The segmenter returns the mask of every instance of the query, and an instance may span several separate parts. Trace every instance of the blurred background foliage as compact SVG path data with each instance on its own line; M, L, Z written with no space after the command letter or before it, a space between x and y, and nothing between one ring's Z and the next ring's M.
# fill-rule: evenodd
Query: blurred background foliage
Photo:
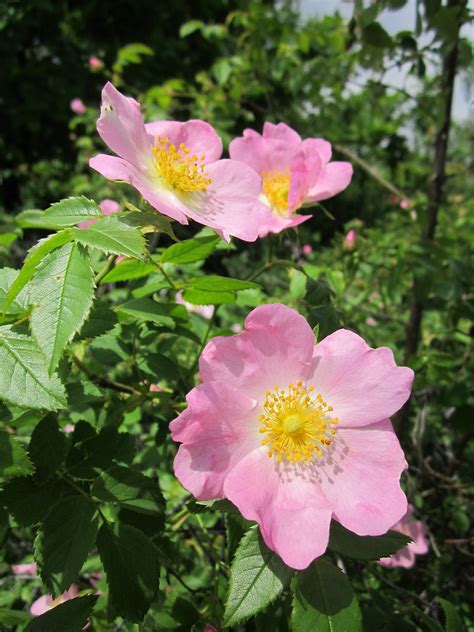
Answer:
M62 197L82 194L94 198L134 199L131 189L109 183L88 168L88 158L103 148L95 130L101 88L107 79L140 102L148 120L202 118L214 125L226 144L248 126L261 131L264 120L288 122L303 136L323 136L333 144L334 156L354 163L355 175L349 190L315 210L313 220L270 240L219 248L206 262L191 265L192 272L248 278L260 261L259 289L240 292L234 304L220 306L213 333L228 333L253 306L275 298L302 310L323 337L341 325L354 329L375 346L390 346L399 360L416 369L415 396L395 422L410 466L405 482L407 494L430 531L431 551L411 570L385 570L355 563L348 570L358 590L367 630L440 630L446 623L438 597L449 599L473 631L472 497L474 397L472 375L473 291L473 164L474 126L469 121L452 121L442 192L435 200L435 232L428 234L433 212L434 151L446 122L449 60L456 49L455 73L463 80L470 63L470 46L459 26L469 21L464 2L429 0L413 2L413 25L390 35L380 21L380 13L403 10L405 0L355 1L351 20L337 14L303 19L295 3L257 0L156 1L74 2L63 0L3 0L0 20L1 192L0 263L19 268L27 248L42 235L19 212L45 208ZM134 325L122 326L120 349L110 335L87 350L92 371L105 371L120 383L136 385L145 379L171 388L157 402L123 400L112 414L140 437L142 470L156 471L173 406L183 398L172 390L189 386L189 376L182 378L175 366L195 352L184 338L155 349L170 362L166 372L155 377L144 359L139 369L121 361L129 353L144 354L153 339L153 327L136 338ZM198 557L182 551L179 572L192 576L192 592L178 584L161 600L169 604L173 626L149 615L158 629L192 629L197 617L219 624L222 590L218 575L205 572L205 546L195 545ZM3 557L1 607L29 605L39 585L12 580L7 569L30 553L32 544L20 529ZM271 625L264 614L246 624L247 630L287 629L289 603L284 600L274 610ZM113 304L140 294L144 279L102 286ZM73 400L70 419L104 423L99 409L78 413ZM178 485L164 472L158 475L166 495ZM191 323L201 338L209 325L195 313ZM69 103L78 97L87 105L84 113L72 114ZM403 80L392 86L387 79L390 68L398 68ZM197 227L176 227L179 237L191 238ZM215 524L212 518L198 514L198 526ZM104 66L92 69L87 60L96 55ZM344 237L351 228L357 236L353 244ZM109 630L98 618L94 630ZM12 423L11 410L0 422ZM188 611L178 608L185 595ZM110 407L115 393L104 395Z

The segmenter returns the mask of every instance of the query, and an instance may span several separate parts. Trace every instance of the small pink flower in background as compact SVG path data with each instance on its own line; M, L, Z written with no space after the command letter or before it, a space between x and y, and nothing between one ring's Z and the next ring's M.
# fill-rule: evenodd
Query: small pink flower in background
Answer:
M242 327L240 324L236 323L235 323L230 326L231 331L232 331L235 333L239 333L242 331Z
M396 366L392 352L387 348L372 349L355 333L341 328L314 346L314 334L306 320L294 310L280 304L268 304L255 309L247 316L243 333L228 337L218 337L207 344L200 358L199 370L203 383L191 390L187 397L188 408L170 424L173 439L181 443L174 464L175 474L185 488L200 500L227 498L238 507L244 517L257 522L265 542L291 568L304 569L327 549L331 518L336 518L343 526L360 535L378 535L386 533L406 512L407 504L399 479L407 464L389 419L408 399L413 378L412 369Z
M347 233L344 238L343 247L348 250L352 250L355 247L357 239L357 233L355 229L350 229Z
M410 204L411 206L411 201L407 198L405 198L401 200L400 204L400 208L405 209L409 208Z
M34 616L39 616L50 610L60 604L73 599L78 596L79 591L77 585L72 584L68 591L64 592L61 596L55 599L50 595L43 595L33 602L30 608L30 613Z
M99 207L101 211L102 215L107 216L117 212L121 209L120 204L115 201L111 199L105 199L100 202ZM83 229L88 227L97 221L97 218L92 218L94 219L87 220L78 224L79 228ZM122 261L125 257L117 258L117 264L120 258Z
M366 322L367 325L371 327L375 327L377 325L377 321L372 317L367 317Z
M84 104L82 100L78 98L75 98L70 101L70 108L75 114L80 115L85 113L87 109L86 105Z
M405 568L412 568L415 563L415 559L416 555L423 555L427 553L429 549L429 543L426 534L423 522L414 520L412 516L413 512L413 506L409 505L405 515L392 529L410 537L414 541L390 557L382 558L379 562L383 567L390 568L400 567Z
M302 254L306 256L310 255L313 251L313 247L309 244L305 244L302 248Z
M196 305L189 303L184 300L182 291L178 291L175 296L175 302L179 304L184 305L189 313L195 313L200 315L206 319L210 319L214 312L214 307L211 305Z
M35 563L28 563L22 564L12 565L11 570L14 575L31 575L33 576L37 574L37 567Z
M90 68L94 70L100 70L104 65L103 61L101 60L96 56L90 56L88 62Z
M189 218L212 228L228 242L233 235L246 241L254 241L258 238L261 225L267 213L267 207L257 200L261 190L261 179L249 166L234 160L221 160L222 142L212 126L202 120L192 120L184 123L175 121L157 121L145 124L137 101L120 93L111 83L107 83L102 92L101 114L97 124L99 134L103 140L117 156L101 154L91 158L89 165L108 179L127 182L136 188L149 204L162 213L183 224L188 224Z
M75 428L74 424L69 424L71 423L64 425L64 432L68 434L73 433Z
M217 629L211 625L207 623L203 630L203 632L217 632Z
M251 129L244 130L243 137L236 138L230 144L229 151L231 158L245 162L261 175L263 182L263 190L261 198L269 210L265 224L261 226L260 237L266 236L270 232L277 233L287 228L296 226L309 219L312 215L297 215L296 211L305 204L310 204L330 198L344 190L350 183L353 171L351 163L345 162L330 162L332 152L330 143L322 139L310 138L303 141L297 132L284 123L274 124L265 122L262 135Z
M149 389L150 392L162 392L163 390L161 387L156 384L150 384Z

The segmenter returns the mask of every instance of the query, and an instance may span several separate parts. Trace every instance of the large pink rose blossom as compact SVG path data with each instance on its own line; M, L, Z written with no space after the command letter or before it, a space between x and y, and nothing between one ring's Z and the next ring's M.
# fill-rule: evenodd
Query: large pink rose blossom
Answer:
M412 568L415 563L415 559L417 555L423 555L427 553L429 549L429 543L426 534L423 522L414 520L412 515L413 511L412 505L408 505L407 511L405 515L392 529L410 537L414 541L390 557L380 559L379 563L383 566L389 568L401 567L404 568Z
M330 162L332 152L330 143L320 138L310 138L303 141L297 132L284 123L274 124L265 122L262 135L251 129L244 130L243 137L236 138L231 142L229 150L231 158L247 163L261 175L263 180L263 191L261 198L271 212L267 215L267 220L261 229L260 236L264 236L270 232L277 233L287 228L298 225L310 218L310 215L297 215L296 211L304 205L309 205L332 197L345 189L350 183L353 170L349 162Z
M100 202L99 207L102 215L107 216L117 212L121 209L120 204L115 201L111 199L106 198ZM79 228L83 229L88 227L97 221L98 218L93 218L77 224Z
M39 616L50 610L60 604L75 598L79 593L78 587L74 584L72 584L68 591L65 592L56 599L55 599L50 595L43 595L33 602L30 608L30 613L34 616Z
M184 123L175 121L158 121L145 124L137 101L120 93L111 83L107 83L102 92L101 114L96 126L102 139L118 156L100 154L90 160L90 166L109 179L128 182L157 210L183 224L187 224L189 218L214 229L222 237L228 241L232 235L247 241L255 241L259 235L260 226L267 212L266 206L257 200L261 190L261 179L249 166L234 160L219 160L222 153L222 142L212 126L202 120L192 120Z
M187 395L188 408L171 423L172 438L181 443L174 464L175 474L185 488L200 500L227 498L238 507L244 517L258 523L265 542L292 568L304 569L327 549L331 517L358 535L379 535L388 531L406 512L407 501L398 481L407 464L389 419L408 399L413 378L412 369L396 366L392 352L387 348L372 349L355 333L342 328L315 345L313 331L305 319L294 310L280 304L259 306L248 315L243 333L228 337L218 337L208 343L201 356L199 368L202 382Z

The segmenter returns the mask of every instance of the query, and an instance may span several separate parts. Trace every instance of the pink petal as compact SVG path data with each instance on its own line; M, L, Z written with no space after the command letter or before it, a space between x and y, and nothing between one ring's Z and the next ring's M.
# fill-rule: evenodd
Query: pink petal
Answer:
M103 215L107 216L117 212L120 210L120 205L115 201L111 199L106 198L100 202L99 206Z
M315 462L314 471L317 476L324 494L332 505L335 517L343 526L359 535L380 535L385 533L405 514L407 507L407 500L400 486L400 477L406 466L405 457L389 420L385 420L362 428L340 428L334 438L333 448L324 459Z
M278 233L288 228L296 227L298 225L312 218L312 215L301 215L291 214L287 217L282 217L271 212L265 222L261 225L259 237L264 237L271 233Z
M319 143L315 140L309 139L303 142L300 148L292 161L290 171L291 171L290 188L288 199L289 210L291 211L297 208L303 204L311 188L317 181L323 168L323 164L318 152Z
M311 150L317 153L323 165L329 162L332 155L332 151L331 144L327 141L321 138L312 138L302 141L302 147L305 148L308 144L311 148Z
M150 140L146 132L139 103L132 98L124 96L108 81L102 91L101 115L97 122L97 129L103 141L119 156L137 167L150 161L152 156Z
M108 179L127 182L136 188L144 198L157 210L183 224L187 224L188 221L186 217L187 209L173 193L159 186L158 181L154 182L146 173L141 171L123 159L103 154L99 154L89 160L89 166L100 173Z
M250 399L233 387L222 383L208 382L193 389L187 396L188 408L175 419L170 425L172 436L175 441L183 442L174 461L174 472L181 484L197 498L204 500L223 497L223 485L225 477L233 466L250 451L259 446L261 437L258 432L256 402Z
M182 143L199 157L204 154L204 163L206 164L217 161L221 156L223 147L221 139L212 126L206 122L201 120L191 120L186 122L170 121L156 121L145 125L146 130L149 135L153 137L154 144L157 136L163 137L169 137L171 143L178 147Z
M247 164L260 174L270 171L283 171L289 167L298 148L293 145L289 145L280 139L274 138L264 138L254 130L245 129L242 137L232 140L229 147L229 154L231 159L240 161Z
M50 610L53 599L50 595L43 595L33 602L30 608L30 612L32 616L39 616Z
M312 373L308 380L314 387L334 409L334 416L339 417L342 427L352 427L363 426L391 416L406 402L409 396L414 375L410 368L396 366L391 349L385 348L371 349L360 336L348 330L341 329L328 336L316 346L314 354Z
M325 552L328 544L331 507L322 493L318 483L303 475L287 471L278 465L273 458L269 458L267 448L259 448L246 456L231 470L224 483L224 492L226 497L237 506L245 518L256 521L259 525L262 536L267 546L278 554L288 566L300 570L305 568L316 558Z
M426 536L425 527L421 521L415 521L411 522L408 528L408 535L412 538L413 542L409 546L412 552L418 555L427 553L429 549L429 542Z
M353 172L353 168L351 164L347 162L331 162L323 167L317 182L308 192L307 200L313 202L325 200L334 196L347 188L352 178Z
M274 124L270 122L265 122L263 128L263 138L279 140L294 150L297 150L302 140L299 134L289 126L287 124L283 123Z
M281 304L275 303L258 307L249 314L245 322L245 332L229 337L217 337L207 344L201 356L199 367L203 381L218 381L233 385L248 396L258 400L264 399L266 390L278 385L284 388L300 379L305 380L311 363L311 356L314 346L313 332L305 319L296 311Z
M234 160L220 160L206 166L206 171L212 182L205 193L197 192L180 198L187 207L187 215L193 219L222 233L224 239L229 240L230 236L234 236L246 241L255 241L259 235L260 228L269 213L268 207L257 200L261 190L261 179L255 171L246 165Z

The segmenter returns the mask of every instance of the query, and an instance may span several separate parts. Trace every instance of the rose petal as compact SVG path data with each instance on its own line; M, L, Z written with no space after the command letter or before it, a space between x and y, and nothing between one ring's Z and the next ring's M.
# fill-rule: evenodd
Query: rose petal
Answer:
M158 135L162 138L168 137L171 143L178 147L182 143L200 158L203 154L205 164L217 161L221 156L223 147L221 139L212 126L204 121L195 119L186 122L170 121L157 121L146 124L145 127L148 134L153 137L154 144Z

